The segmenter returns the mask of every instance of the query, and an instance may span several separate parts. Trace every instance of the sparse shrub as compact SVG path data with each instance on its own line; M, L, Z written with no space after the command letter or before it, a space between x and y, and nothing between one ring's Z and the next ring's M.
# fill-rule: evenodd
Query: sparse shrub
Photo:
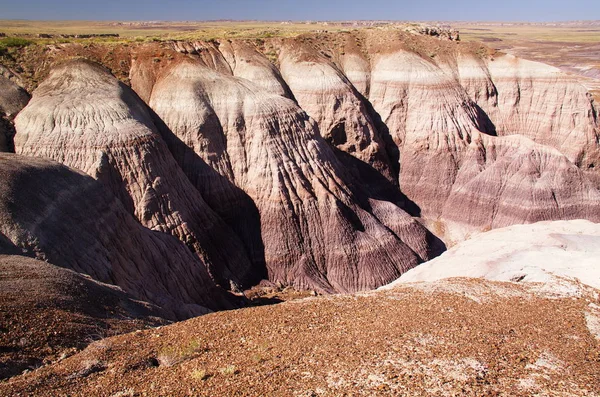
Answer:
M67 379L84 378L96 373L106 370L107 366L102 362L97 359L90 359L83 361L81 365L81 369L67 376Z
M444 222L438 219L438 220L432 222L431 229L432 227L432 232L437 236L444 236L446 232L446 227Z
M203 352L208 351L208 347L204 346L199 340L193 339L187 345L174 347L172 346L163 349L156 355L160 365L169 367L181 363L181 362L192 358Z
M170 348L165 348L158 353L157 358L158 361L161 366L171 367L181 362L182 360L181 356L176 349Z
M28 46L34 43L33 42L33 41L22 38L16 37L6 37L0 39L0 51L3 51L8 49L9 48L20 48Z
M197 370L193 370L190 375L191 375L192 378L199 381L203 381L206 380L212 376L209 372L208 374L204 369L195 369Z
M485 225L481 228L481 232L487 232L492 230L492 228L491 224L487 224Z
M113 394L111 397L134 397L135 395L135 391L133 388L129 388L124 390Z
M476 50L476 54L481 58L484 58L488 56L489 54L488 50L486 47L481 46Z
M253 359L256 363L260 363L259 364L264 362L268 360L267 359L263 357L263 356L259 354L255 354L254 356L253 354Z
M235 365L226 365L228 366L219 369L219 371L222 375L229 376L239 373L239 370L236 369Z
M266 53L265 54L265 55L269 61L273 64L277 65L279 59L277 53L274 51L270 51Z

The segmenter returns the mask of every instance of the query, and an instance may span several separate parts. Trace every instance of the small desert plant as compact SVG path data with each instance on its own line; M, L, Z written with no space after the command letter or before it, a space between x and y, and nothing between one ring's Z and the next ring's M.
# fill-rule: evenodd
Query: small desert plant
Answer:
M445 235L446 231L446 227L444 222L438 219L432 222L431 227L434 234L438 236L442 235L441 236Z
M207 372L203 369L195 369L197 370L193 370L190 375L193 379L200 381L202 381L206 380L211 377L211 374Z
M135 395L135 391L133 388L129 388L124 390L113 394L111 397L134 397Z
M67 379L84 378L92 374L104 371L107 367L105 364L97 359L89 359L82 362L80 370L77 371L67 376Z
M268 360L265 358L260 354L255 354L253 355L253 359L256 363L260 363L259 364L264 362Z
M235 365L226 365L228 366L219 369L219 371L222 375L229 376L239 373L239 370L236 369Z
M34 43L33 42L33 41L22 38L16 37L7 37L5 38L1 38L0 41L0 51L3 51L9 48L19 48L28 46Z
M278 61L279 61L278 54L274 51L270 51L266 53L265 54L265 55L269 61L273 64L277 65Z
M491 223L490 225L489 223L485 225L481 228L481 232L487 232L492 230L492 228Z
M196 356L197 354L208 351L208 347L204 346L199 340L194 339L184 346L175 346L177 347L170 346L163 349L157 354L157 359L162 366L172 366Z
M197 339L193 339L185 346L183 350L184 354L189 355L191 355L195 353L204 352L208 351L208 347L207 347L201 343L201 341Z
M157 359L160 365L168 367L173 366L183 361L178 351L172 347L168 347L161 350L158 354Z

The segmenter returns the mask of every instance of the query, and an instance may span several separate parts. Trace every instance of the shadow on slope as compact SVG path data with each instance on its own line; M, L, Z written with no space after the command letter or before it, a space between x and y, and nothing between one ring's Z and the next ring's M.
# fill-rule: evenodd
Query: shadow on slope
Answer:
M137 300L117 287L101 283L75 272L34 259L16 255L0 255L0 311L2 315L2 323L0 329L0 379L17 375L27 369L32 369L56 361L85 347L93 341L107 337L168 323L166 314L156 306Z
M242 283L241 287L246 288L257 284L262 280L268 278L265 258L264 245L262 239L260 215L254 202L245 192L216 171L169 129L159 116L148 106L149 111L158 130L176 161L190 181L200 192L207 203L231 228L243 243L253 266L245 275L238 275ZM217 187L223 189L225 194L219 195L207 193L210 189L214 189ZM224 280L217 280L221 285ZM227 284L222 287L229 288Z
M239 307L235 297L215 285L205 267L187 247L173 236L144 228L124 208L121 202L93 178L49 160L2 153L0 157L0 178L4 180L0 187L0 231L17 246L27 250L32 254L55 265L89 275L99 281L118 285L132 295L160 306L174 318L183 319L213 311Z
M337 158L346 168L353 178L347 182L353 189L356 197L359 201L361 207L369 212L374 213L369 200L375 200L389 202L399 207L413 217L420 217L420 207L405 195L394 185L378 171L366 163L343 151L332 145L330 145ZM432 259L446 251L446 246L444 242L430 230L426 229L427 233L426 240L428 244L427 255L426 260Z

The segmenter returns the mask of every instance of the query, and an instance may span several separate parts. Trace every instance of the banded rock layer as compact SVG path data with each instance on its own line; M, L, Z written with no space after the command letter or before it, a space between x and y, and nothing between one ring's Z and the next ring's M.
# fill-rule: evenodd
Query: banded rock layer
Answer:
M400 50L374 59L370 96L374 107L381 115L399 148L400 154L400 166L399 183L404 193L419 205L425 218L444 220L447 229L458 229L453 223L480 230L542 220L587 218L596 221L600 219L600 193L580 170L556 149L536 143L522 136L495 137L486 116L466 94L460 85L437 65L404 50ZM437 230L446 233L449 240L464 239L464 232L457 230Z
M377 170L388 179L394 181L392 166L388 157L384 140L377 129L367 110L366 104L361 95L352 85L348 79L336 65L324 57L314 53L309 47L292 42L282 46L279 57L279 61L282 74L293 93L300 107L317 122L322 136L334 145L370 165Z
M422 208L425 217L453 221L480 228L492 228L551 219L570 219L585 218L597 221L600 217L598 189L585 177L584 173L561 152L542 143L557 143L562 132L570 131L571 125L559 124L553 129L532 130L522 123L523 130L510 131L514 136L495 137L496 130L491 119L466 94L461 85L438 65L403 51L375 58L370 97L374 107L381 115L399 147L401 162L399 182L404 192ZM598 149L598 142L592 139L579 147L594 157ZM532 90L542 90L536 96L541 97L544 90L544 81L532 85ZM535 115L539 110L534 109L513 109L515 114L530 112ZM588 131L598 131L593 119L586 121ZM559 113L564 107L556 104L546 112ZM528 136L542 142L533 143ZM574 135L586 138L584 133Z
M495 125L495 131L500 135L520 134L529 137L538 143L554 147L566 155L568 159L584 169L597 167L600 159L600 136L598 114L590 95L584 86L578 83L574 77L561 73L559 69L540 63L520 59L510 55L503 55L483 60L467 55L461 55L457 59L458 73L461 84L469 94L488 115Z
M293 96L279 69L274 65L254 45L241 41L225 41L219 46L219 50L231 68L231 73L237 77L252 81L266 91L275 94L290 98L294 97Z
M240 195L230 184L240 189L253 200L260 216L260 232L264 246L265 259L271 280L287 285L330 292L343 292L370 289L436 254L440 243L423 227L392 202L369 196L344 168L328 145L319 135L315 124L292 100L266 91L257 84L213 69L200 57L176 62L157 77L149 103L180 142L193 149L202 162L183 152L174 154L189 177L195 176L196 185L219 214L227 214L226 204L241 202ZM132 75L133 88L143 83L143 76ZM234 230L241 230L244 216L235 220ZM196 165L204 162L210 166L207 172Z
M150 112L140 100L104 72L87 72L66 90L59 81L71 72L59 67L37 91L32 102L18 118L17 149L25 153L48 156L88 172L110 187L145 226L176 235L197 253L220 284L248 285L265 267L274 282L331 292L372 288L437 253L435 238L406 213L422 217L435 233L454 243L475 231L549 219L600 219L597 163L600 156L598 116L592 100L577 82L547 66L492 52L472 44L445 41L393 30L367 30L332 34L312 34L286 39L178 42L132 45L130 79L133 90L157 113ZM56 106L53 88L82 104L91 99L76 96L88 84L101 86L85 122L91 132L80 134L78 121L54 128L53 117L45 118L44 106ZM99 130L113 138L132 134L148 144L124 143L122 153L103 148L109 161L111 178L96 171L104 155L91 150L74 162L81 150L68 148L77 136L85 136L83 147L94 140ZM117 108L115 131L95 123ZM97 113L98 102L113 104ZM75 132L63 140L61 130ZM157 194L156 179L165 187ZM87 114L83 107L72 114Z
M13 139L15 134L14 119L20 110L25 107L30 99L28 93L10 78L15 76L0 64L0 152L14 152L14 146Z
M234 307L232 299L222 290L215 285L201 261L186 247L174 237L144 228L126 211L121 202L105 190L101 184L90 177L52 161L6 153L0 153L0 234L29 254L58 266L91 276L95 280L119 286L139 299L146 300L164 308L172 317L183 318L206 313L208 308L215 310Z
M524 223L531 223L547 220L576 219L586 219L600 223L600 192L586 176L584 172L573 164L557 150L547 146L536 144L527 138L516 135L500 138L479 135L479 140L472 141L465 153L450 193L442 209L440 217L450 223L474 226L479 230L486 230ZM457 209L469 209L461 214Z
M230 282L241 285L252 283L260 271L253 268L240 241L222 219L212 211L178 166L156 129L146 105L127 87L120 83L101 66L85 60L71 60L53 69L48 77L35 91L31 102L19 115L16 121L17 130L16 143L18 153L49 158L83 171L97 179L110 191L118 197L128 210L145 226L153 230L171 234L177 237L193 250L208 267L213 277L227 288Z
M326 36L314 41L305 37L281 41L279 59L284 76L298 102L318 121L323 137L329 137L331 120L352 120L351 113L375 120L369 130L348 122L344 136L379 136L390 159L398 161L398 183L401 191L419 207L419 213L428 220L441 221L445 227L435 229L443 235L445 229L485 229L541 220L586 218L597 222L600 218L596 165L600 159L600 127L595 106L586 90L572 78L551 67L501 54L487 55L466 45L394 32L360 32L353 35ZM358 101L347 106L338 98L341 88ZM344 143L330 140L340 149L361 158ZM445 237L451 240L464 238L464 232Z

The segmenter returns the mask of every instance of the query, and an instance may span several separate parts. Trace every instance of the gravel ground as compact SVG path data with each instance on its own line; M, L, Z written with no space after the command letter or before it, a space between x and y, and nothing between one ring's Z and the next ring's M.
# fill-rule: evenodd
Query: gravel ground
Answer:
M399 395L422 396L546 395L551 396L600 396L600 353L598 341L590 330L598 320L598 293L579 284L576 294L556 295L550 287L533 284L501 283L470 279L454 279L431 283L411 284L369 294L307 298L279 304L211 314L184 322L98 341L79 354L0 384L0 395L85 396L375 396Z

